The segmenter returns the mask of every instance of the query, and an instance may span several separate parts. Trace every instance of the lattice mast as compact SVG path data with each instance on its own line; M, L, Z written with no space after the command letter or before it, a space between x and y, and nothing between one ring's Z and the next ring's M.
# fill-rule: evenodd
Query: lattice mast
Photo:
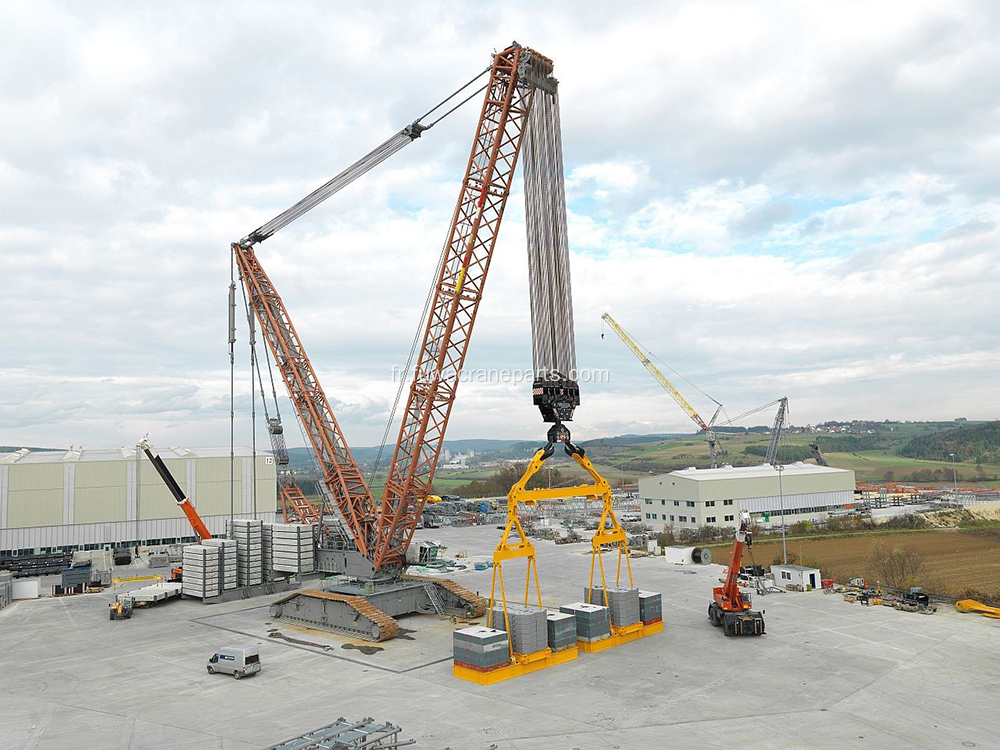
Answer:
M329 489L340 513L360 552L366 554L373 514L371 494L355 461L283 302L257 258L251 246L235 242L232 247L240 272L241 279L248 292L249 302L290 396L291 400L320 466L324 482Z
M371 544L375 569L400 566L430 489L483 290L525 132L535 86L529 80L543 80L551 77L552 61L516 43L494 56L491 75L438 279L436 283L420 351L382 501L376 537Z
M400 568L431 486L446 428L519 155L536 86L554 87L551 60L515 43L494 56L484 102L438 278L434 289L421 347L381 505L375 503L350 450L283 303L254 252L254 246L383 161L451 112L453 108L427 126L415 121L325 185L232 247L251 305L323 473L323 478L359 551L371 561L375 570Z

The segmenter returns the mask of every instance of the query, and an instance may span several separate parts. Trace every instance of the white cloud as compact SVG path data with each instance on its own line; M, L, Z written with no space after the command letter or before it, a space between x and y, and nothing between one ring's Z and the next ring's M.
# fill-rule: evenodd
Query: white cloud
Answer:
M604 5L545 6L524 2L506 6L417 3L391 13L318 3L110 8L37 3L9 8L7 42L0 54L0 89L0 257L2 261L0 443L119 445L149 431L162 444L221 444L227 440L229 386L225 323L230 244L327 179L487 64L489 51L516 38L554 57L560 84L580 366L609 368L613 382L586 389L574 432L582 438L617 432L687 430L686 418L618 341L600 338L600 314L606 310L665 360L736 412L787 393L794 418L996 416L996 254L1000 236L1000 90L997 10L982 4L679 3L626 10ZM446 120L380 168L259 248L353 445L375 443L396 393L390 368L405 361L468 155L475 106ZM467 362L470 367L527 367L530 363L522 195L515 184ZM462 383L449 436L542 436L541 426L524 387ZM248 406L247 352L240 342L237 396ZM248 409L241 408L239 434L248 435ZM700 409L711 403L685 386Z

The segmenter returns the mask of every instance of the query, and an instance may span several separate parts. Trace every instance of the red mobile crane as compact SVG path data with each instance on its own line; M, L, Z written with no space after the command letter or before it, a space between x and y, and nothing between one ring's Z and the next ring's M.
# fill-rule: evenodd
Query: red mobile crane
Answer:
M550 59L515 43L494 55L475 137L431 297L423 337L382 499L376 502L363 478L281 298L257 257L253 247L421 135L442 118L425 125L417 120L336 177L232 247L248 301L291 398L349 539L319 550L319 566L324 572L345 573L357 580L353 583L327 584L324 591L301 591L272 604L272 616L281 616L287 607L297 620L363 638L382 640L395 636L397 627L391 615L433 611L446 614L482 615L485 601L450 581L402 575L406 551L428 497L518 159L535 89L555 86Z
M211 533L200 517L190 500L182 490L158 454L154 454L152 446L148 438L144 437L139 443L139 447L142 448L159 475L175 499L177 505L185 515L198 537L202 541L213 538ZM183 566L176 566L171 569L170 580L176 582L182 581L183 575Z
M740 590L737 581L740 570L743 549L752 547L751 520L749 511L741 510L739 514L739 522L724 585L713 589L714 600L708 606L708 618L714 626L722 626L726 636L740 635L751 636L764 634L764 621L762 613L751 611L751 595Z

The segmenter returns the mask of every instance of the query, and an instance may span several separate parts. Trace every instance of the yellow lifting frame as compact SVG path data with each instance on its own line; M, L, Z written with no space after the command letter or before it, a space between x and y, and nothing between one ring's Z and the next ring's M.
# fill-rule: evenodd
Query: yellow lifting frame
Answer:
M517 558L527 558L524 603L528 603L533 577L538 607L542 606L534 545L530 542L519 520L518 507L520 503L533 506L540 500L563 499L579 496L599 498L603 501L602 513L593 537L589 589L593 591L595 560L598 564L604 598L604 605L608 606L606 578L602 554L605 548L617 545L618 555L615 584L620 585L623 558L628 577L629 587L633 586L632 572L628 553L627 536L614 513L611 486L598 472L582 449L567 443L566 451L593 480L593 484L554 488L526 489L527 483L541 468L554 451L550 444L538 450L532 458L520 479L512 487L507 496L507 522L493 557L494 562L491 589L489 622L492 628L492 613L496 598L496 585L499 578L505 629L509 634L509 621L502 566L505 561ZM512 660L524 659L534 655L517 655L513 650L512 641L508 636L508 643ZM622 635L636 627L619 628L612 626L614 635ZM517 541L509 543L511 533L516 531Z

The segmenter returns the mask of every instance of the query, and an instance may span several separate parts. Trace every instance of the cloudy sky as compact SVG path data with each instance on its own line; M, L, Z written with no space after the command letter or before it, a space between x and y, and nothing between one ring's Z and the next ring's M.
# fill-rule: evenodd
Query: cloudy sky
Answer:
M610 382L585 386L573 433L578 437L684 430L691 425L610 331L602 341L600 315L607 310L654 353L736 414L787 394L795 425L830 419L999 418L1000 12L994 3L847 2L536 3L309 3L54 3L1 1L5 40L0 55L0 444L103 447L132 443L145 432L160 445L224 445L229 438L229 374L225 309L230 270L229 246L408 122L489 63L490 53L516 40L554 58L561 91L579 365L608 370ZM258 248L353 445L378 444L395 392L391 369L405 360L458 191L478 108L468 105L370 175ZM528 368L531 362L522 197L519 180L499 240L467 367ZM525 384L465 384L460 389L448 437L540 438L544 433ZM249 441L249 354L242 330L236 380L239 442ZM680 380L699 409L712 403Z

